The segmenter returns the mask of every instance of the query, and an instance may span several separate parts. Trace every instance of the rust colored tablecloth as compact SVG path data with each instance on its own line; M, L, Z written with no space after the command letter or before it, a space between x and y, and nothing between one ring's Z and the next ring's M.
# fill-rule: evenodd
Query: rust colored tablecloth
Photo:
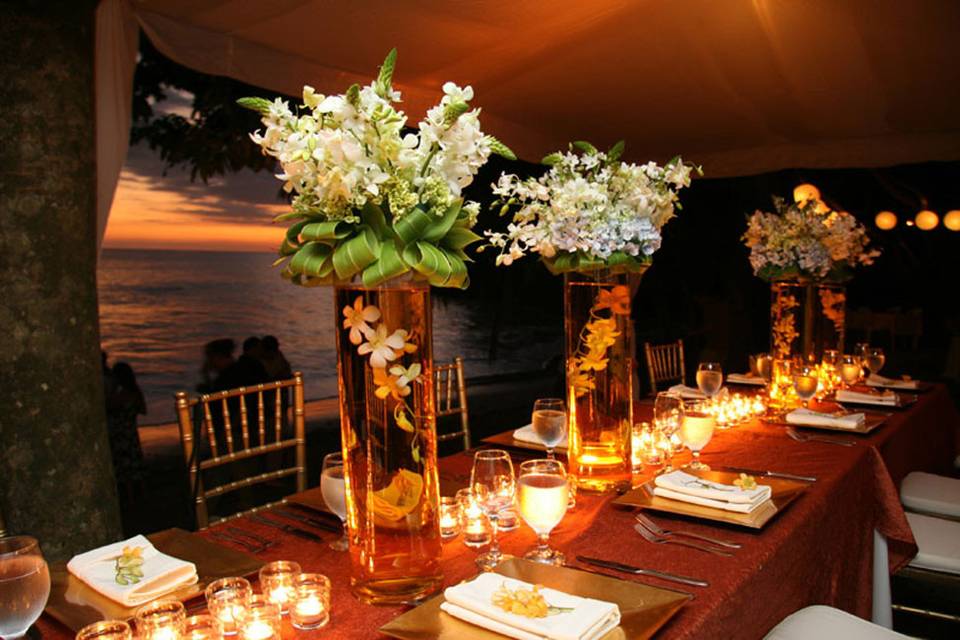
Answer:
M584 554L708 579L710 588L690 588L697 595L657 636L663 638L760 638L787 614L810 604L828 604L870 619L873 530L879 530L889 541L892 572L905 565L917 550L902 509L895 482L912 469L942 469L953 456L953 434L958 415L942 387L922 396L916 405L891 417L879 431L849 448L814 442L797 443L787 438L780 426L756 423L716 434L702 456L712 466L728 464L817 476L818 481L760 532L652 515L660 523L675 524L743 543L743 548L729 559L678 546L648 544L632 530L632 511L612 506L612 496L580 495L576 507L555 530L551 542L571 557ZM330 626L315 632L295 632L285 620L285 638L377 638L377 628L404 611L403 607L378 607L361 604L350 595L348 556L246 519L232 524L278 540L279 544L259 555L265 560L296 559L306 570L327 574L334 583ZM443 566L447 586L475 575L474 553L457 538L444 544ZM446 487L467 482L471 457L458 454L441 460L441 472ZM521 554L535 543L533 533L524 526L501 537L505 553ZM48 638L65 638L69 632L45 616L38 625ZM676 589L676 585L639 577L640 581Z

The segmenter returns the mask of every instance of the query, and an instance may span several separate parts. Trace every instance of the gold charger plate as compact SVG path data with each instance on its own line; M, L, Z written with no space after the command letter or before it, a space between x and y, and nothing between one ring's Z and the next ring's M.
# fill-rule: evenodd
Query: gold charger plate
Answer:
M508 430L483 439L482 442L503 447L536 451L545 452L546 448L543 444L535 443L514 439L513 434L514 430ZM558 446L554 448L554 452L564 454L568 451L566 446Z
M574 569L540 564L517 558L511 558L500 564L494 571L505 576L563 591L574 595L617 603L621 613L620 625L603 636L603 640L648 639L673 616L692 597L687 594ZM444 600L442 593L396 618L378 630L385 635L403 640L498 640L504 636L455 618L439 609Z
M733 512L661 497L653 495L653 481L648 482L627 492L614 501L616 505L636 507L699 519L725 523L753 529L761 529L771 520L805 491L809 484L805 482L771 477L757 477L757 483L771 486L772 493L770 498L750 513ZM684 471L704 479L729 484L739 478L739 474L725 471Z
M197 566L198 582L163 596L176 598L184 602L200 595L208 584L220 578L231 576L244 576L256 573L263 563L254 556L215 544L193 533L181 529L173 528L146 536L159 551L180 559L192 562ZM105 619L131 619L139 606L128 608L101 595L68 572L64 562L50 565L51 592L44 612L74 631L94 622Z
M865 414L865 423L853 429L830 425L796 424L791 423L783 419L763 419L763 421L769 424L779 425L805 429L824 430L846 433L863 435L871 432L883 424L891 414L862 412Z

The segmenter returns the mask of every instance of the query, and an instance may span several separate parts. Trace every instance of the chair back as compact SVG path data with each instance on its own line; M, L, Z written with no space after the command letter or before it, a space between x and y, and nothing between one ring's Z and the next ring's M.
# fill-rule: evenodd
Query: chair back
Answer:
M673 343L658 345L652 345L648 342L644 343L651 389L651 393L655 395L658 390L658 383L669 381L677 381L682 384L686 382L683 341L680 339Z
M206 500L241 489L291 476L296 476L296 491L306 490L306 460L303 376L298 370L292 379L266 383L207 394L190 399L185 391L175 394L182 447L188 470L190 488L195 500L197 526L202 530L211 524L275 506L284 500L271 502L224 517L210 518ZM208 488L203 483L211 470L245 460L260 460L262 468L252 471L253 464L232 465L230 478L235 478L238 469L246 475ZM293 407L292 434L285 428L289 401L287 391L293 389ZM282 452L291 447L295 451L294 466L284 466ZM203 448L209 448L208 455L200 455ZM195 423L192 415L195 410L198 415ZM271 470L263 470L272 466L278 467Z
M465 450L471 447L468 413L467 397L462 358L457 356L452 364L434 366L434 374L436 415L438 419L443 417L459 415L460 421L460 430L437 435L438 443L461 438Z
M6 526L3 517L2 511L0 511L0 538L5 537L7 534Z

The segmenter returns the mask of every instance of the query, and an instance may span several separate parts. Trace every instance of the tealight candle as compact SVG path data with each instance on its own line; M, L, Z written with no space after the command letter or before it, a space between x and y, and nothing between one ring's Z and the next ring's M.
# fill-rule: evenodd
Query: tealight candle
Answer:
M107 620L93 623L82 628L75 636L75 640L132 640L132 631L130 626L127 622L120 620Z
M187 618L182 637L185 640L220 640L223 636L222 626L218 618L211 615L197 615Z
M259 573L260 589L267 599L278 606L282 615L288 612L289 604L294 595L294 581L301 572L301 568L298 563L290 561L276 561L266 564L261 568Z
M253 592L249 581L241 577L228 577L210 583L205 590L205 596L209 612L220 621L223 635L235 635L238 630L238 621Z
M468 489L461 489L457 494L457 500L460 504L463 533L463 541L466 546L474 548L481 547L489 543L491 539L490 525L487 517L474 498L472 492Z
M456 498L448 497L442 497L440 502L439 521L440 533L442 538L452 538L459 534L460 530L461 508L459 503Z
M299 629L315 629L326 625L330 618L330 595L331 587L330 580L324 575L312 573L302 573L295 581L295 598L290 610L290 619L293 626Z
M178 640L182 635L186 618L186 611L184 605L178 600L168 598L154 601L140 608L135 615L136 625L140 640Z
M643 471L643 458L647 448L647 444L649 440L649 425L646 423L634 423L631 432L631 458L632 472L637 475Z
M254 595L249 600L239 621L239 640L279 640L281 629L280 619L281 615L279 605L271 601L265 595Z

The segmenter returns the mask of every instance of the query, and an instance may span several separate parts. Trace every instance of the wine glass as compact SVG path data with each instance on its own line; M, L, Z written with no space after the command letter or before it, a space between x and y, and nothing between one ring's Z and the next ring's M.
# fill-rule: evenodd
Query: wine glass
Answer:
M549 547L549 535L552 530L563 518L567 510L568 494L566 473L563 466L559 461L553 459L527 460L519 466L518 489L521 516L528 525L538 536L538 545L524 556L527 559L546 564L562 565L565 559L564 554Z
M813 398L817 391L819 383L819 379L816 368L808 365L795 365L792 369L792 375L795 390L803 402L804 408L809 408L809 401Z
M0 639L11 640L23 637L32 624L39 618L46 604L50 591L51 584L49 570L36 539L29 536L0 537Z
M699 365L696 375L697 386L702 393L711 398L719 392L723 382L723 375L721 365L715 362L702 362Z
M532 416L532 423L535 433L545 446L548 459L554 459L554 448L562 441L567 429L567 421L564 400L556 398L544 398L535 401Z
M848 388L853 386L859 379L862 372L860 358L855 355L846 354L841 356L839 368L841 380L846 384Z
M498 520L500 511L513 504L516 487L512 462L508 453L504 450L490 449L476 452L471 475L471 485L475 499L487 515L491 523L492 535L490 548L476 559L477 564L483 571L489 571L496 567L503 558L498 541Z
M693 459L686 467L692 470L709 470L709 466L700 461L700 452L709 442L716 427L716 421L714 416L704 411L702 407L694 405L693 408L685 410L680 425L679 434L681 441L692 451Z
M654 404L654 426L660 430L665 436L670 437L679 430L684 413L683 401L679 396L666 392L658 392ZM664 451L664 463L659 473L668 473L674 470L672 466L672 456Z
M885 364L885 355L883 349L878 347L872 347L867 350L865 358L865 365L871 374L878 374Z
M755 355L755 362L758 375L768 384L771 380L772 376L772 371L773 359L770 353L760 353Z
M329 509L340 518L343 528L343 535L328 546L332 549L338 551L346 551L349 547L349 543L347 531L346 506L343 457L341 453L332 453L324 456L321 477L321 491L324 501Z
M821 363L829 367L836 367L839 361L839 354L838 350L834 349L826 349L823 353Z

